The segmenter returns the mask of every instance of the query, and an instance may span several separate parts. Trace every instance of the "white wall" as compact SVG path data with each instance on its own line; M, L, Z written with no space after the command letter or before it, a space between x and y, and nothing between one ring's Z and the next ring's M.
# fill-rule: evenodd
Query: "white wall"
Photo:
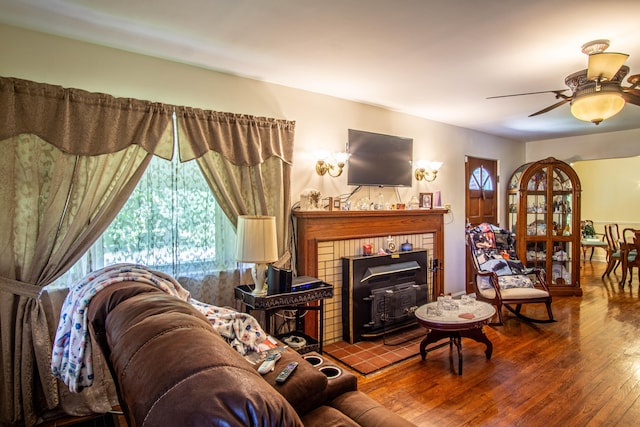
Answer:
M467 155L499 160L500 217L504 221L503 197L509 176L516 167L525 161L525 148L523 144L488 135L366 105L220 73L186 65L0 25L0 75L106 93L120 97L129 97L229 112L296 120L296 136L293 175L293 202L297 202L297 195L306 188L316 188L328 197L350 192L353 188L346 185L346 175L338 178L319 177L314 173L315 151L320 147L329 150L344 150L348 128L353 128L414 138L414 159L426 158L445 162L434 183L414 182L413 188L401 189L400 195L404 201L421 192L441 191L443 202L452 204L452 213L446 217L445 236L445 284L447 293L464 291L465 260L464 237L464 213L465 199L464 162Z
M612 132L566 138L545 140L530 142L526 143L526 156L527 162L536 161L550 156L569 163L581 160L608 159L640 156L640 129ZM631 106L630 108L639 108Z

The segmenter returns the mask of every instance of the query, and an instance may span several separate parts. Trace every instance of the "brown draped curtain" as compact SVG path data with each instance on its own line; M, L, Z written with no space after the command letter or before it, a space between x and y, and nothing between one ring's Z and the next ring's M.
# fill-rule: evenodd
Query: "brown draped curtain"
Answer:
M235 226L238 214L276 215L281 260L288 256L290 187L295 122L215 112L122 98L0 76L0 241L0 425L35 424L43 410L55 408L59 403L60 387L66 387L49 374L53 331L49 331L40 291L74 264L108 226L129 197L154 154L170 160L174 154L172 118L176 113L181 162L196 159L219 204ZM87 403L90 411L105 412L104 402Z
M266 215L275 216L278 236L278 249L281 259L289 259L288 244L291 231L288 223L290 204L290 182L293 154L295 122L291 121L227 113L216 112L184 107L179 107L177 113L179 146L181 162L195 158L222 209L235 226L239 215Z
M43 409L52 409L59 404L57 383L50 373L51 337L45 318L44 308L38 296L41 289L65 272L102 233L124 204L144 171L153 153L171 159L173 147L172 122L173 109L160 104L129 99L115 98L108 95L9 78L0 78L0 251L0 403L0 425L21 424L34 425Z

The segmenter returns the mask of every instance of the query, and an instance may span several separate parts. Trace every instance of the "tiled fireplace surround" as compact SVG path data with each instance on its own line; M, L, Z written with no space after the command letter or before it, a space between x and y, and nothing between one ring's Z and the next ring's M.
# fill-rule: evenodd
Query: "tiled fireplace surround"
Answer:
M334 286L334 297L324 301L324 310L325 316L323 344L329 344L342 340L342 257L362 255L362 244L372 243L375 254L379 248L387 248L387 238L391 236L399 249L401 244L407 241L415 248L427 249L428 265L436 258L443 265L443 247L444 237L443 216L447 211L443 209L404 211L341 212L319 211L295 211L298 246L298 274L316 277ZM316 318L312 316L305 324L305 332L317 338ZM433 289L437 295L443 288L442 271L437 274ZM432 285L433 276L428 273L427 282Z
M330 344L342 339L342 257L358 255L362 255L362 244L372 243L375 252L380 248L386 248L388 236L380 237L320 242L318 244L318 264L317 277L325 282L334 285L334 297L324 302L325 321L323 343ZM407 241L412 244L414 248L426 248L429 264L432 258L433 248L433 233L425 233L424 234L396 235L391 236L398 246ZM426 281L431 284L433 278L429 274Z

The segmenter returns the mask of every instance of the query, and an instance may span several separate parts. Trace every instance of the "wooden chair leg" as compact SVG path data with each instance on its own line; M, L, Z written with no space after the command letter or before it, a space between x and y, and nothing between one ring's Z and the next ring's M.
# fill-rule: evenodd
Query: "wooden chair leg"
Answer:
M545 302L550 322L554 320L551 307L551 302Z
M616 260L614 263L614 266L612 271L613 271L615 275L615 273L618 267L620 266L621 262L620 260Z
M604 276L609 276L612 271L614 271L614 267L617 268L617 261L613 259L608 259L607 262L607 266L604 273L603 272L602 278L606 277Z
M603 278L609 274L611 269L611 260L609 259L607 259L607 265L604 272L603 273L601 277L602 278Z
M503 326L504 322L503 321L502 308L502 304L496 304L496 310L498 317L498 322L492 322L488 324L491 326Z

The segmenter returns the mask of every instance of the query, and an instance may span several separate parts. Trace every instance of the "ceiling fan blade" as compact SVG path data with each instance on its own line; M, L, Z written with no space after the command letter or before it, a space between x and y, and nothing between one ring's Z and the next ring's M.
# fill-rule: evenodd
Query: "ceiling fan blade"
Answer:
M562 105L571 101L571 98L565 98L559 102L543 109L528 116L529 117L531 117L546 113Z
M622 95L626 102L632 104L640 106L640 90L638 89L632 89L628 91L624 91Z
M631 84L631 86L627 89L635 89L640 83L640 74L634 74L636 75L632 75L627 78L627 82Z
M492 99L510 97L521 96L537 94L550 93L554 93L556 94L556 98L562 97L566 97L566 95L562 95L563 92L567 91L567 89L563 89L561 90L551 90L543 91L531 92L514 94L495 96L485 98L488 99Z
M609 81L613 78L629 56L629 54L603 52L589 55L587 77L588 80L594 80Z

